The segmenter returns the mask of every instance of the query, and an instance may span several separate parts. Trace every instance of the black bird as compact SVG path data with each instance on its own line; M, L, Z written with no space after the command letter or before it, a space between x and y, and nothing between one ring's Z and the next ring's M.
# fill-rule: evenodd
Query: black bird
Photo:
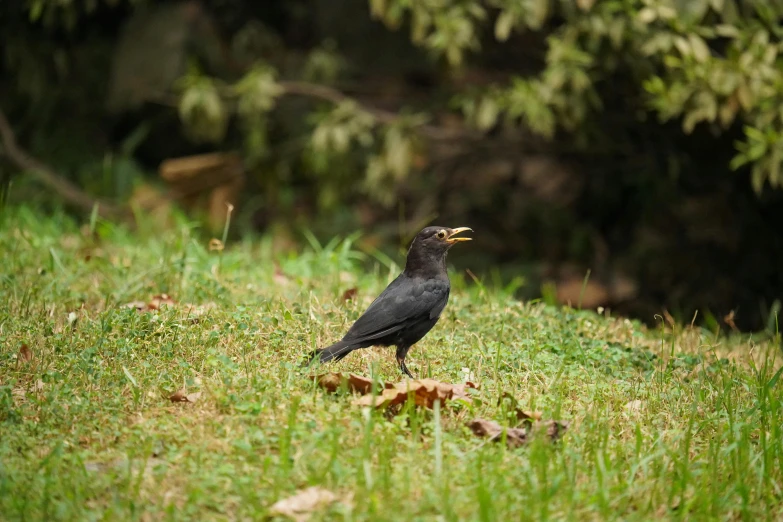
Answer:
M310 361L320 357L321 362L342 359L354 350L374 346L396 346L396 358L401 371L406 375L413 378L404 361L410 348L430 331L437 322L448 301L450 286L446 268L447 251L458 242L467 241L472 238L454 237L459 233L472 230L466 227L452 228L431 226L420 231L414 239L408 251L405 269L371 304L352 326L341 340L328 347L316 350L312 355Z

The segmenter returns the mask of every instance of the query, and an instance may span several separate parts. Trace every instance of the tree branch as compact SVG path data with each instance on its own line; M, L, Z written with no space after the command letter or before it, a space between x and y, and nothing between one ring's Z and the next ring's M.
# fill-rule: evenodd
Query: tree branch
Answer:
M4 153L16 166L29 172L35 179L53 189L70 203L89 211L97 204L101 215L117 217L123 214L118 208L109 203L94 199L69 181L61 176L47 165L33 157L18 145L15 134L4 112L0 108L0 142L2 146L0 153Z
M356 103L360 109L370 114L382 123L389 124L401 120L402 116L394 112L381 109L365 104L354 98L334 88L312 83L296 81L281 81L276 84L282 88L282 96L298 96L323 100L336 105L343 102L352 101ZM467 139L478 140L483 138L483 134L465 129L451 129L429 124L415 126L417 130L429 138L436 140L446 140ZM148 100L166 107L177 108L179 103L178 96L168 93L159 93Z
M282 81L277 83L283 88L284 94L289 95L317 98L337 104L346 101L354 101L365 111L371 114L379 121L383 123L392 123L401 119L399 114L366 105L334 88L317 84L294 81ZM452 130L428 124L416 126L421 133L429 137L440 140L470 137L464 130Z

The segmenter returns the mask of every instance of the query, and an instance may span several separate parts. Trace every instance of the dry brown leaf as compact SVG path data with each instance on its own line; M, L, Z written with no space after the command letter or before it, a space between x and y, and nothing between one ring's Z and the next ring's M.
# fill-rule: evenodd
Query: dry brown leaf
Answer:
M739 331L736 325L734 320L735 318L735 310L731 310L728 314L724 316L723 320L733 331L737 332Z
M96 228L92 228L89 224L85 224L81 226L79 231L83 238L87 239L94 243L101 243L101 237Z
M350 391L366 394L371 392L373 383L372 379L351 373L347 375L339 373L328 373L311 377L316 380L319 386L330 392L335 392L341 388L344 381ZM394 384L380 383L385 388L393 388Z
M281 268L277 262L275 262L275 268L273 278L275 283L281 286L286 286L290 284L290 278L283 272Z
M357 278L352 272L345 271L341 271L339 275L339 282L347 284L356 282Z
M416 405L432 408L437 399L442 403L448 400L471 400L466 388L478 388L474 383L452 384L444 383L431 379L408 380L397 384L390 388L385 389L382 393L374 397L370 393L354 401L355 405L363 406L386 407L404 403L407 399L409 392L413 392L414 401Z
M593 309L600 305L607 305L610 301L610 295L609 288L605 285L592 279L585 282L583 277L573 277L556 282L556 298L558 303L574 307L580 304L583 309Z
M200 305L195 305L191 304L185 305L187 315L190 320L195 323L199 322L200 318L207 313L218 306L213 302L208 302Z
M12 397L17 405L18 404L24 401L27 392L24 388L20 387L16 387L12 389Z
M570 426L570 422L562 420L549 420L539 422L534 425L534 430L538 430L545 429L547 437L552 441L557 441Z
M224 245L222 241L216 238L212 238L209 242L208 247L209 251L219 251L219 252L224 250Z
M496 422L483 419L476 419L468 423L468 427L479 437L486 437L493 441L500 441L504 430L502 426ZM506 437L507 445L512 448L524 445L528 440L528 430L525 428L506 428Z
M125 257L121 258L115 255L110 256L110 261L113 265L118 267L121 266L125 268L129 268L131 266L131 262L130 258Z
M163 306L172 306L176 303L167 293L161 293L163 294L158 294L152 297L151 301L147 305L148 310L159 310Z
M354 287L347 289L342 295L342 301L348 301L352 300L356 297L358 290L356 287Z
M545 430L546 436L552 441L556 441L569 426L568 421L557 421L552 420L537 422L533 425L522 428L505 428L507 445L512 448L521 446L529 442L530 438L533 433ZM468 423L468 427L478 436L488 438L492 441L501 441L504 429L501 425L495 422L484 419L475 419Z
M165 293L161 293L153 296L149 302L139 301L132 301L121 306L136 309L139 313L159 310L165 306L175 306L177 303L172 297ZM186 309L192 318L200 316L210 309L216 307L215 303L210 302L202 305L195 305L191 304L183 305Z
M175 402L187 402L186 394L186 390L182 389L181 389L172 394L169 398L170 401Z
M197 392L188 394L184 388L177 391L168 398L173 402L184 402L195 403L200 399L202 392Z
M540 421L542 417L542 413L535 411L526 411L516 408L515 412L519 421L530 425L533 421Z
M33 358L33 354L31 350L27 344L23 343L20 348L19 355L20 359L26 362L31 362Z
M79 255L83 258L85 262L89 262L93 258L106 258L106 253L102 248L94 246L86 246L79 249Z
M146 303L142 301L133 301L122 305L123 307L132 308L136 310L138 312L143 312L147 310L147 303Z
M323 508L337 501L338 497L330 491L319 487L311 487L302 490L290 497L280 500L270 507L270 514L285 516L299 520L304 520L308 514Z
M636 399L625 404L624 409L628 411L635 412L639 411L643 408L643 403L640 399Z
M500 405L503 400L506 400L510 402L513 408L518 421L529 426L532 424L532 421L540 421L543 413L535 411L529 411L523 410L518 406L518 402L514 396L507 392L504 392L499 398L497 404Z
M43 390L44 386L44 382L40 379L39 378L36 382L35 386L35 390L39 392Z

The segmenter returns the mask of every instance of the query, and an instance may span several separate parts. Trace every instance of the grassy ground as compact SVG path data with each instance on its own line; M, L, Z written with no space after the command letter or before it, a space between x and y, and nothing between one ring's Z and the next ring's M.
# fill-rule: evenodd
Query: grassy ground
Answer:
M387 261L371 263L375 270L362 270L349 241L308 248L296 256L274 257L271 240L247 240L213 252L187 229L133 235L104 223L95 224L98 244L76 226L42 218L24 209L5 212L0 232L0 520L263 520L274 502L314 484L334 492L340 501L312 514L314 520L592 520L709 519L780 520L783 516L783 438L777 336L765 342L721 338L695 327L649 331L628 320L603 317L591 312L516 301L499 289L487 289L453 273L452 298L439 324L411 353L409 366L419 375L459 384L468 378L481 386L473 405L445 404L438 412L408 408L393 418L354 406L347 394L330 395L315 387L295 365L306 351L337 339L399 269ZM497 401L506 392L526 409L542 411L545 417L572 421L569 430L556 445L540 439L516 451L475 437L464 424L477 416L509 425L507 403ZM358 352L329 368L400 381L391 348ZM165 291L179 304L146 314L120 305ZM180 389L201 394L195 403L171 403L168 396ZM199 305L214 303L196 322L184 303ZM344 291L357 287L354 301L342 301Z

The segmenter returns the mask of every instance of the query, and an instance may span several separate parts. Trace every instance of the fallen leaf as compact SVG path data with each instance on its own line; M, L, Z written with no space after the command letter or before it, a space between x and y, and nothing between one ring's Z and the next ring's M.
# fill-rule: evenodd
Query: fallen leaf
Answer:
M468 423L468 427L479 437L486 437L493 441L500 441L504 430L502 426L496 422L483 419L476 419ZM528 430L525 428L506 428L506 441L508 446L513 448L521 446L528 442Z
M119 267L123 267L128 268L131 266L131 260L128 258L121 258L115 255L110 255L109 259L112 265Z
M146 303L142 301L133 301L122 305L123 307L132 308L136 309L137 312L142 312L147 310L147 303Z
M339 279L341 283L354 283L357 279L355 275L351 272L343 271L341 271L339 275Z
M200 305L195 305L191 304L185 305L187 317L194 323L198 323L201 317L218 306L213 302L208 302Z
M290 280L288 276L284 273L278 263L275 262L275 268L273 278L276 284L283 286L286 286L290 284Z
M328 506L338 500L337 496L330 491L319 487L309 487L290 497L280 500L270 507L270 514L277 515L287 516L299 520L304 520L308 514Z
M67 317L67 321L69 326L74 327L76 322L78 319L78 317L76 313L72 311L72 312L69 313Z
M26 390L21 387L16 387L12 389L11 393L15 403L18 404L24 401L26 394Z
M174 306L175 302L168 294L164 293L153 296L151 301L147 304L147 308L151 310L159 310L163 306Z
M27 344L23 343L20 348L19 352L19 356L23 361L28 362L32 361L33 357L33 353Z
M209 242L209 243L208 247L209 251L223 251L224 247L223 243L220 239L212 238Z
M642 409L643 403L641 400L640 401L639 399L628 402L624 407L625 410L634 412Z
M529 426L532 424L532 421L540 421L542 417L542 413L540 412L523 410L519 407L518 402L514 396L507 392L505 392L498 398L498 407L504 399L505 400L509 401L513 409L518 420L519 421Z
M44 382L40 379L39 378L36 382L35 389L37 391L42 391L44 387Z
M349 301L354 299L357 294L358 289L355 287L346 290L342 295L342 300L345 301Z
M540 422L533 426L535 430L540 430L545 427L547 437L552 441L557 441L570 426L570 422L562 420L550 420Z
M184 388L177 391L168 398L173 402L184 402L195 403L200 399L202 392L197 392L188 394Z
M542 419L542 413L535 411L526 411L516 408L515 411L518 421L524 426L529 429L533 425L533 421L538 422Z
M101 243L101 238L97 228L92 228L89 224L85 224L80 227L80 233L84 238L89 240L94 243Z
M328 373L311 377L316 380L319 386L332 393L338 391L342 386L344 381L351 392L357 392L363 394L367 394L371 392L373 383L372 379L351 373L347 375L339 373ZM385 388L394 388L393 384L380 383Z
M473 381L475 378L475 374L467 367L463 367L460 371L464 374L465 380L466 381Z
M172 402L187 402L186 394L186 390L182 389L181 389L172 394L169 398Z
M575 307L578 305L585 309L593 309L600 305L605 305L609 303L611 299L611 295L608 286L592 279L585 282L583 277L570 277L570 278L558 281L556 284L556 301L561 304Z
M728 314L724 316L723 320L733 331L737 332L739 331L736 325L734 320L735 318L735 311L731 310Z
M354 401L355 405L363 406L386 407L404 403L407 399L409 392L413 392L413 397L416 405L432 408L437 399L442 403L448 400L471 400L466 388L477 388L475 384L469 382L460 384L452 384L444 383L431 379L408 380L397 384L390 388L385 389L382 393L374 397L370 393Z
M177 303L167 293L155 294L148 303L141 301L132 301L121 306L135 309L139 312L143 312L159 310L164 306L173 306Z
M83 258L85 262L89 262L93 257L97 258L101 258L105 257L104 251L100 248L94 248L89 247L80 249L80 254Z
M549 440L554 441L558 440L562 434L568 428L569 424L567 421L557 421L553 420L538 422L523 428L504 428L496 422L483 419L475 419L468 423L468 427L478 436L488 438L492 441L500 441L505 430L507 445L512 448L521 446L529 442L531 435L545 429L546 436Z

